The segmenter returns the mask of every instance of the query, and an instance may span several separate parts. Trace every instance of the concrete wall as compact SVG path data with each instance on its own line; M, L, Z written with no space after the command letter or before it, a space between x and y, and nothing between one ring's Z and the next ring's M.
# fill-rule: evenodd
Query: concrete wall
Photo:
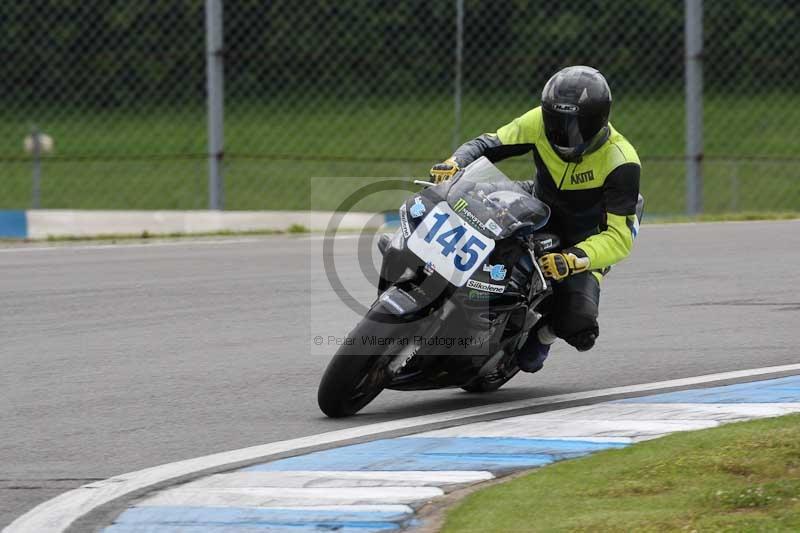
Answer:
M176 233L190 234L229 231L233 232L266 230L285 231L292 225L300 225L313 231L324 231L336 215L341 229L356 230L366 228L378 228L385 222L384 214L356 212L339 214L330 212L301 211L132 211L30 210L26 211L0 211L0 238L19 238L42 239L50 237L91 237L105 235L138 235L146 232L152 235Z

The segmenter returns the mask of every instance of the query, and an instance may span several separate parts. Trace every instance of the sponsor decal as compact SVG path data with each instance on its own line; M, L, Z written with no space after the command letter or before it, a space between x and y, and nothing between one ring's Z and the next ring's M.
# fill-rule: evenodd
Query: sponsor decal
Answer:
M553 242L552 238L550 238L540 241L540 246L543 250L548 248L552 246Z
M403 234L405 238L409 238L411 234L410 224L409 226L406 205L404 202L399 209L400 225Z
M498 285L487 283L482 282L470 279L467 283L467 287L481 291L493 293L502 293L505 291L505 287L502 285Z
M580 184L595 180L594 179L593 170L588 171L572 175L570 180L572 184Z
M502 231L502 228L492 219L488 219L485 225L485 227L495 235L495 236L499 236Z
M477 217L468 210L463 209L459 214L469 223L473 226L485 231L486 227Z
M573 113L577 113L579 110L579 106L571 104L562 104L558 103L553 106L556 111L560 111Z
M430 275L434 273L435 271L435 267L431 261L428 261L425 266L423 270L426 275Z
M484 231L486 231L487 227L481 220L465 207L468 205L467 201L461 198L452 206L453 210L457 213L472 226Z
M426 211L426 209L419 196L414 198L414 204L410 207L409 211L412 217L416 219L422 216Z
M487 264L483 266L483 272L489 272L492 279L496 281L500 281L506 278L507 270L503 264L489 265Z
M469 291L468 296L469 300L474 301L487 301L491 299L492 295L488 293L479 291L474 289Z

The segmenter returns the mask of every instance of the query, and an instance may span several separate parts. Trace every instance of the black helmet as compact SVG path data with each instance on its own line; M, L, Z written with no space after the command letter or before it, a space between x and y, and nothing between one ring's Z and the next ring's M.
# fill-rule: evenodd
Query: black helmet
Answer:
M592 67L582 66L571 66L561 70L551 77L544 87L542 94L542 110L546 136L557 154L565 161L576 161L582 154L592 152L605 142L609 135L608 122L612 100L609 86L601 73Z

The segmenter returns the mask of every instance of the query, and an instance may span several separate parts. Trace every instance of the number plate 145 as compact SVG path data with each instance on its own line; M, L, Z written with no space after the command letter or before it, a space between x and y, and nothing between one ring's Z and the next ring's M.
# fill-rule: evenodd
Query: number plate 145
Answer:
M463 286L478 267L483 264L495 246L495 241L470 226L454 212L446 202L440 202L427 215L409 238L407 244L408 248L426 263L430 263L436 271L454 285L459 287Z

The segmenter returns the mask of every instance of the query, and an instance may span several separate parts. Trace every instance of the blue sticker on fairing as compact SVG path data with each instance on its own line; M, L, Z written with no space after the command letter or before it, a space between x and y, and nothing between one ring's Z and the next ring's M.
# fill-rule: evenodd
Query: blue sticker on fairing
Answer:
M492 279L496 281L500 281L505 279L507 272L506 267L502 264L498 264L494 265L484 265L482 271L489 272Z
M426 212L426 208L422 202L420 197L414 197L414 204L410 207L409 212L413 218L418 218L422 216Z

